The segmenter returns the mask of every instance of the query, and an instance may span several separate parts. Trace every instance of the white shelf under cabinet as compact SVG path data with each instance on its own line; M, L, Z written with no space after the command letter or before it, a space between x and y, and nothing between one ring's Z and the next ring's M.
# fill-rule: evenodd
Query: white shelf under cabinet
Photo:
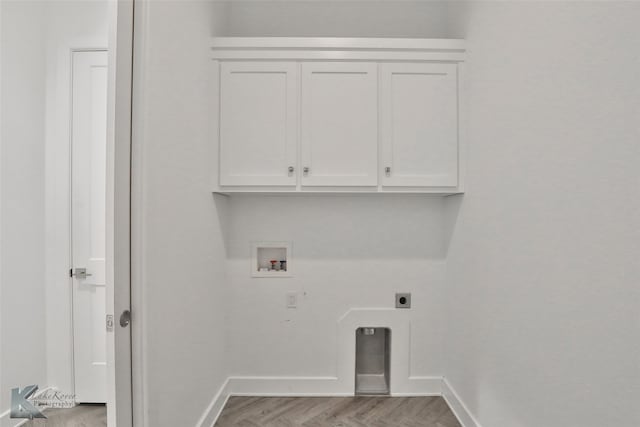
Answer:
M213 190L213 193L227 196L231 196L235 194L258 195L289 195L293 196L302 194L311 195L315 194L322 195L341 194L348 195L387 194L385 195L412 194L421 194L439 196L445 196L459 194L464 194L464 190L460 188L397 188L387 189L375 187L371 188L344 188L340 187L334 188L318 188L300 189L292 188L287 190L267 187L232 188L218 187Z
M463 39L437 39L222 37L212 39L211 46L220 100L217 114L220 130L216 141L218 157L213 186L214 193L307 194L340 193L346 194L407 193L443 195L464 193L463 107L460 102L465 49Z

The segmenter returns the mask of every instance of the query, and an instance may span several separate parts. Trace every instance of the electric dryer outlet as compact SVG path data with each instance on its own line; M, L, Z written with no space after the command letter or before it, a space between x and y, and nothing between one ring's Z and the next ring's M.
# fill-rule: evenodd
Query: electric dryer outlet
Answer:
M396 293L395 298L395 307L398 308L407 309L411 308L411 293Z

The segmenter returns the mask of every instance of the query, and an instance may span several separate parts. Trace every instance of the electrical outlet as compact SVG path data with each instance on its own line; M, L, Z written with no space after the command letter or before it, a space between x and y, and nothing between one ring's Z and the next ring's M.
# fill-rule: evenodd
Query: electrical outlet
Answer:
M409 293L396 293L395 299L396 303L396 308L401 308L406 309L411 308L411 294Z
M286 294L286 304L287 308L297 308L297 293L294 292L290 292Z

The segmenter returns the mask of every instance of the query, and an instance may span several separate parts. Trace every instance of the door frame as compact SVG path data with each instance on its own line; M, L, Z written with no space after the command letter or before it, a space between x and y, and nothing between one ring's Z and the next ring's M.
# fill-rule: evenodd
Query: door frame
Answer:
M139 382L134 375L141 373L140 364L133 369L133 349L139 349L140 334L132 331L138 322L135 314L130 326L121 327L119 323L120 314L127 310L132 311L131 266L131 151L133 67L134 13L134 0L117 0L110 3L109 36L109 77L107 140L107 171L113 175L107 181L107 254L112 263L107 262L107 281L111 280L113 287L112 301L107 295L107 312L114 314L114 327L112 351L110 355L115 368L109 371L114 377L107 382L112 387L108 393L108 400L116 405L107 406L107 419L109 427L132 427L134 423L134 407L138 412L143 410L141 393L133 393Z
M55 71L55 81L51 82L56 94L48 99L46 109L54 113L46 119L45 144L45 231L45 298L47 311L46 315L47 323L56 327L47 330L46 336L47 344L46 358L47 368L47 387L56 387L64 393L75 394L73 299L73 279L69 276L72 266L72 227L71 223L72 201L72 123L73 105L72 98L74 54L82 52L108 51L100 42L83 40L59 46L52 52L51 63Z
M108 334L107 343L108 379L107 401L108 427L133 427L133 407L141 409L141 396L132 394L132 349L139 346L132 344L131 327L120 328L117 321L122 310L130 308L130 187L131 165L130 161L133 41L133 0L116 0L109 3L109 33L105 40L73 39L56 48L54 52L55 80L49 82L55 85L57 95L49 100L47 107L56 113L46 121L46 181L45 185L46 209L46 261L47 323L55 326L55 334L47 333L47 386L56 386L66 393L74 393L75 383L73 358L72 280L69 274L71 263L71 157L72 71L74 53L88 51L108 51L107 136L107 239L107 282L113 284L111 295L107 295L106 314L113 314L116 320L113 333Z

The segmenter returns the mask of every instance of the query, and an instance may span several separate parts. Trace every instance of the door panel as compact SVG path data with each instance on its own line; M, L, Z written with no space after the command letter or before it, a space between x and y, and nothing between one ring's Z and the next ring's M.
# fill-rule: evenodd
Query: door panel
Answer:
M87 277L73 276L74 369L75 375L75 393L77 402L106 402L106 329L105 325L106 303L105 257L106 251L105 239L106 191L106 132L107 92L107 52L103 51L73 52L72 111L72 252L73 269L86 268Z
M382 151L381 167L384 171L382 182L383 186L456 186L458 182L457 66L453 64L418 64L396 63L398 64L380 64L381 81L380 104L380 124Z
M338 63L302 63L301 138L301 146L302 168L308 168L308 172L303 173L301 184L305 186L377 186L377 66L373 63L357 63L342 62Z
M221 68L220 155L220 185L250 185L254 186L281 185L294 186L296 181L295 166L297 162L297 136L298 116L297 111L298 65L290 62L222 62Z

